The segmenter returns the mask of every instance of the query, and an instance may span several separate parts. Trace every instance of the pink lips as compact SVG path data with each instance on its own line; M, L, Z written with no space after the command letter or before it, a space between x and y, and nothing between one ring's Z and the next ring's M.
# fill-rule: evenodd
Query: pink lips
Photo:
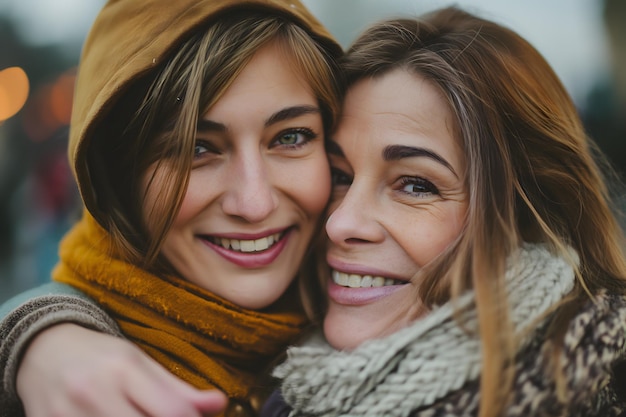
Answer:
M204 243L218 254L227 260L241 267L250 269L257 268L261 268L270 265L282 252L286 245L290 235L290 231L287 231L278 242L266 250L258 252L240 252L224 248L220 245L215 244L206 239L202 239L203 243Z

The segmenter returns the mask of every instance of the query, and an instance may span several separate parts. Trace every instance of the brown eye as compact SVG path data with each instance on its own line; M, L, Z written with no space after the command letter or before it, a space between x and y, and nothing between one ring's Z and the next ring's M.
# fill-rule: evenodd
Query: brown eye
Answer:
M401 191L407 194L418 196L433 195L439 194L439 190L429 181L419 177L404 177L401 181Z

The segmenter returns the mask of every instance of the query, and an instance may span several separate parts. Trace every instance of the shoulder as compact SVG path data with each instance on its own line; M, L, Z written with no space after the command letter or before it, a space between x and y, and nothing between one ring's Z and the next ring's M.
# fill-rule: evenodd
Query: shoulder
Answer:
M577 393L583 390L598 391L604 387L619 388L618 396L626 404L626 391L624 391L624 382L626 376L620 375L619 369L623 370L623 366L626 359L626 296L622 295L609 294L602 292L589 301L571 321L563 340L563 349L561 357L564 372L571 392Z
M23 292L5 301L0 307L0 318L5 317L12 311L15 310L26 303L41 297L68 296L82 298L87 300L88 298L85 294L71 286L66 284L54 282L50 282L33 288Z
M626 296L601 292L592 299L586 302L570 322L564 337L562 357L566 365L566 369L578 367L591 368L610 366L615 362L624 360L626 355L625 349L626 343Z
M527 412L518 415L528 415L529 407L536 409L552 410L554 415L583 416L617 416L626 410L625 376L621 376L626 358L626 296L602 292L583 304L569 322L560 344L545 336L545 328L538 331L535 338L520 354L517 359L513 395L513 410Z
M6 341L16 337L20 339L33 336L38 332L57 323L71 322L114 335L121 335L117 324L98 303L90 298L82 292L66 284L52 282L24 292L10 299L0 306L0 346L4 346Z

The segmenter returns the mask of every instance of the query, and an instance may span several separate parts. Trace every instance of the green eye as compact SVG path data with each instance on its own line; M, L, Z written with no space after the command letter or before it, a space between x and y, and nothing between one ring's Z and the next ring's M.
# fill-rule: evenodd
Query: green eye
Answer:
M282 145L294 145L299 143L299 137L302 135L296 132L291 132L283 135L278 139L278 142Z
M273 147L277 146L282 147L289 149L296 149L301 147L305 145L309 142L318 136L311 130L307 128L296 128L294 129L290 129L283 131L276 136L271 146Z

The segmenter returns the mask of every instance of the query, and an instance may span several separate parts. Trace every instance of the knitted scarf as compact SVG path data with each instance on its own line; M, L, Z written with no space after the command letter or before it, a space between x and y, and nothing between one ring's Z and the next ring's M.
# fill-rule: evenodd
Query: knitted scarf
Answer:
M473 291L437 308L411 325L387 337L369 341L349 352L335 350L320 338L303 346L288 349L288 360L275 370L274 375L282 379L282 393L286 401L293 409L292 416L409 416L413 410L433 404L437 400L462 387L466 382L476 380L481 373L481 349L476 330L478 325L476 310L473 306ZM538 245L526 245L508 262L506 276L512 322L517 332L522 332L573 288L574 272L566 260L551 254L545 247Z
M89 214L85 213L82 220L65 237L60 247L61 261L53 273L53 279L76 287L97 301L115 319L126 336L173 373L195 386L201 388L217 387L233 399L246 403L253 389L262 386L261 378L271 363L302 331L306 319L288 299L288 295L274 306L262 312L246 310L184 280L173 276L163 278L155 276L114 256L109 236Z

